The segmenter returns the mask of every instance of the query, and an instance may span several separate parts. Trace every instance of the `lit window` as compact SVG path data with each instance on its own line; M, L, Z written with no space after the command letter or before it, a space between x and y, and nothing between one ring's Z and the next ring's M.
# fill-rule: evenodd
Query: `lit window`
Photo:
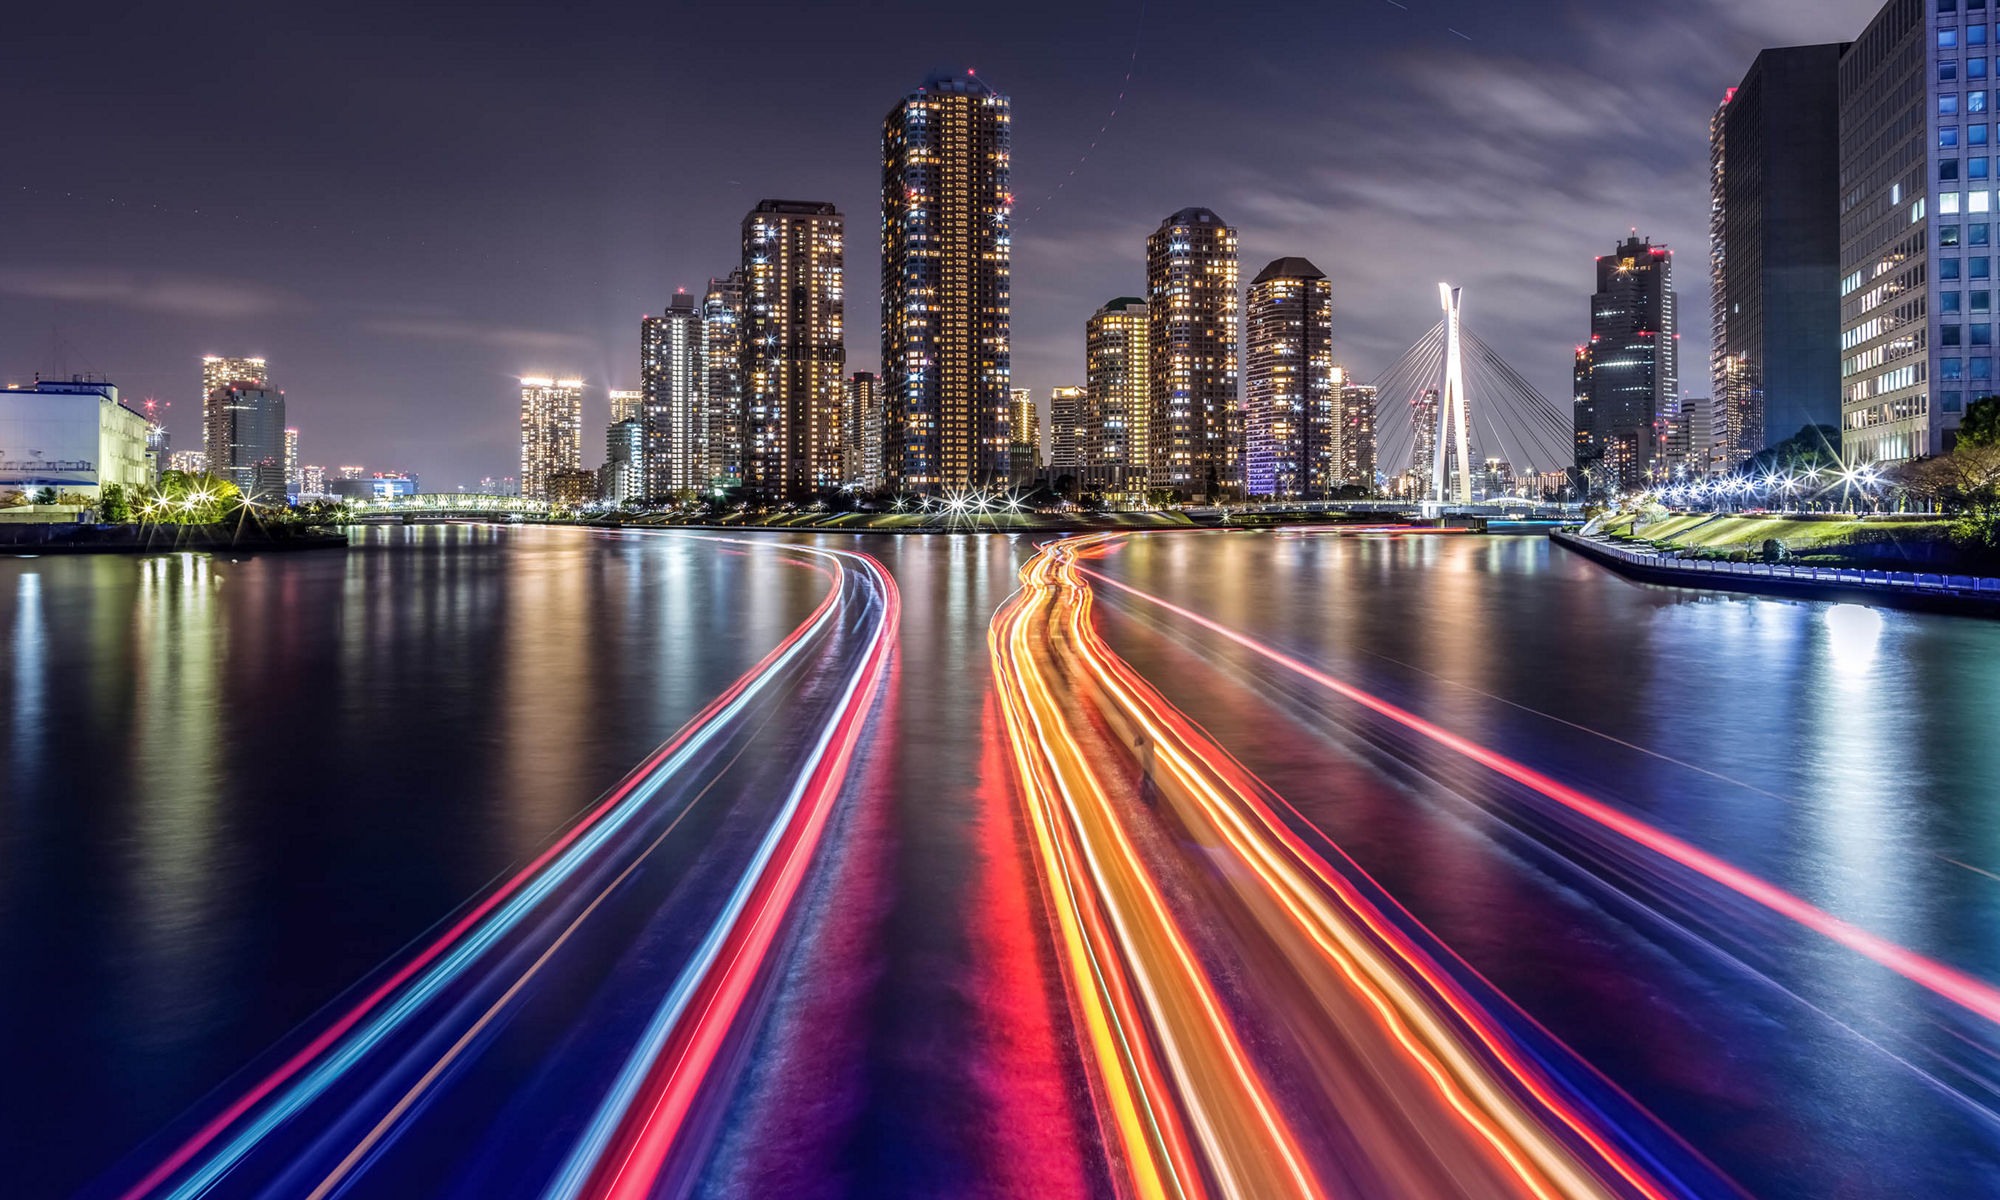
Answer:
M1937 43L1940 48L1953 48L1957 46L1957 30L1939 30L1937 37Z
M1968 206L1967 211L1971 213L1984 213L1990 211L1991 193L1986 191L1976 191L1968 194Z
M1944 214L1957 214L1960 210L1960 195L1955 192L1946 192L1939 195L1939 213Z

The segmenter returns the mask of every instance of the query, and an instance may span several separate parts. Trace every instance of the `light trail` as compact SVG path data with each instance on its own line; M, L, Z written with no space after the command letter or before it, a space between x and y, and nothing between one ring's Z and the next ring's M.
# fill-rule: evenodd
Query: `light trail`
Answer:
M1202 1160L1158 1175L1180 1181L1214 1177L1227 1195L1312 1195L1318 1190L1294 1140L1269 1105L1267 1088L1243 1057L1201 965L1178 931L1066 722L1041 657L1097 692L1107 721L1139 732L1161 774L1156 786L1189 819L1196 841L1219 840L1242 871L1225 872L1253 906L1276 946L1302 973L1310 1005L1345 1038L1357 1035L1328 997L1347 994L1376 1025L1378 1046L1392 1048L1407 1083L1387 1083L1414 1125L1392 1146L1379 1119L1363 1152L1382 1155L1386 1177L1415 1179L1422 1170L1465 1194L1515 1194L1547 1199L1630 1195L1660 1200L1674 1193L1612 1143L1415 944L1277 818L1235 764L1102 644L1090 621L1091 593L1074 560L1120 535L1110 534L1047 545L1023 571L1023 591L995 619L990 642L1041 866L1054 895L1067 961L1124 1159L1142 1166L1175 1143L1149 1134L1183 1110L1196 1133ZM1232 1141L1258 1132L1260 1121L1291 1172L1247 1186L1237 1171L1256 1156ZM1099 946L1071 934L1066 908L1087 910L1094 900L1111 908L1113 942ZM1147 1030L1168 1050L1169 1077L1163 1089L1144 1076L1125 1049ZM1231 1094L1191 1069L1191 1045L1222 1054L1246 1084ZM1139 971L1147 941L1164 933L1177 945L1183 975ZM1133 1009L1101 981L1121 961L1138 978L1144 1006ZM1154 906L1115 908L1117 884L1126 877L1145 881ZM1204 1011L1219 1027L1211 1044L1192 1042L1187 1011ZM1206 1003L1175 1009L1162 992L1187 986ZM1429 1093L1440 1119L1421 1118L1410 1088ZM1080 846L1088 871L1078 871L1066 843ZM1135 1170L1135 1191L1148 1196L1147 1177ZM1119 1030L1120 1041L1099 1036L1099 1024ZM1469 1167L1474 1152L1493 1165Z
M1227 626L1102 573L1079 567L1083 574L1194 623L1507 778L1534 791L1606 829L1694 871L1720 885L1839 944L1987 1020L2000 1024L2000 990L1966 973L1852 924L1765 880L1652 825L1367 692Z
M880 594L882 614L836 708L790 793L695 955L676 979L580 1139L544 1194L552 1200L567 1200L584 1195L634 1200L651 1194L726 1037L730 1033L798 891L843 784L864 723L881 687L900 621L900 599L894 583L880 563L865 554L832 551L861 565Z
M807 646L821 642L837 627L849 586L847 561L863 565L867 587L886 598L867 659L878 678L895 612L894 584L868 556L789 545L786 552L808 555L828 565L788 556L780 561L810 568L828 579L829 589L806 619L602 798L561 831L548 846L315 1034L306 1044L229 1103L119 1195L120 1200L135 1200L155 1194L186 1172L165 1195L174 1200L193 1200L209 1191L268 1136L316 1100L380 1044L413 1021L438 994L466 975L498 944L602 852L694 758L726 733L777 679L788 674ZM855 707L852 685L834 723L844 732L836 765L844 771L867 706ZM344 1161L328 1181L333 1184L354 1164ZM837 776L822 772L821 782L837 792Z
M1263 1194L1315 1195L1290 1135L1246 1064L1234 1035L1135 853L1111 817L1107 800L1066 729L1028 644L1031 628L1046 621L1058 587L1048 556L1038 556L1024 571L1024 589L994 618L989 643L1037 851L1052 897L1073 994L1084 1014L1087 1039L1113 1135L1106 1143L1124 1166L1129 1188L1139 1197L1204 1196L1202 1160L1207 1158L1225 1195L1248 1195L1232 1164L1249 1173L1272 1161L1290 1169L1263 1182L1277 1185ZM1218 1100L1243 1099L1230 1130L1240 1143L1224 1147ZM1196 1059L1221 1067L1205 1073L1223 1083L1220 1096L1192 1084ZM1181 998L1173 1023L1162 1019L1169 987ZM1160 1035L1167 1062L1164 1067L1150 1046L1149 1026ZM1155 935L1142 947L1134 920L1146 920ZM1208 1152L1198 1156L1185 1126L1191 1125ZM1121 872L1115 887L1106 872Z

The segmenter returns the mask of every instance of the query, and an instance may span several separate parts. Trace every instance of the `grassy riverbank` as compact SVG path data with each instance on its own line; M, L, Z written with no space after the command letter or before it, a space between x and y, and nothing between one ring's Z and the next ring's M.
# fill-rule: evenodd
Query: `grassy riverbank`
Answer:
M1676 514L1660 521L1635 525L1631 517L1609 524L1601 531L1613 539L1685 552L1694 557L1760 561L1767 557L1766 543L1779 542L1786 559L1814 565L1862 565L1886 568L1902 565L1990 571L1995 564L1951 539L1951 521L1941 517L1912 515L1857 516L1838 514L1702 514Z

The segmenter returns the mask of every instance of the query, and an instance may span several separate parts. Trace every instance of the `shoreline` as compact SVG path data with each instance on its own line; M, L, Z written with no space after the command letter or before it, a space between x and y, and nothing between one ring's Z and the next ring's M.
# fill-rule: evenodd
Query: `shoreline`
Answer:
M25 524L0 524L0 555L21 557L61 554L130 554L288 552L348 547L350 540L346 533L334 530L309 530L277 537L261 532L242 532L218 526L148 526L51 525ZM37 531L40 536L20 536L28 531Z
M1612 546L1562 530L1550 530L1549 541L1636 581L1695 590L1741 592L1815 600L1829 600L1991 618L2000 617L2000 578L1948 574L1688 560Z

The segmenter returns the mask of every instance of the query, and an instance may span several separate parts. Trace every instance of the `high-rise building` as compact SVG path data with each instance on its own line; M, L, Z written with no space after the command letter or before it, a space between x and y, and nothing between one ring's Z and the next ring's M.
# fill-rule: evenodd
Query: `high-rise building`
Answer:
M1323 272L1301 256L1274 259L1252 280L1245 308L1245 489L1252 496L1323 499L1338 485L1338 427L1335 416L1338 394L1333 375L1331 344L1331 286Z
M1010 101L968 73L964 78L939 73L902 98L885 118L882 142L882 386L885 397L885 467L898 488L921 493L983 485L1008 478L1012 466L1008 408L1010 381Z
M208 398L217 388L237 383L253 387L266 387L269 381L268 364L262 357L237 357L206 355L203 359L202 386L202 425L205 437L209 425ZM209 453L208 448L204 445L204 453Z
M1952 447L1966 402L1993 391L1993 194L1989 9L1965 5L1890 0L1842 55L1839 67L1840 138L1841 456L1850 461L1890 461L1944 452Z
M1038 405L1030 388L1012 388L1009 393L1009 427L1011 442L1011 475L1017 483L1031 480L1041 467L1041 424Z
M745 485L768 499L803 499L839 486L841 473L840 408L844 362L843 291L843 218L832 203L765 200L743 222L742 408Z
M551 479L557 471L581 471L582 412L580 379L556 379L544 376L521 377L521 494L529 499L552 500Z
M205 451L197 450L173 451L169 456L168 469L187 474L201 474L207 472L207 456Z
M705 391L708 367L704 351L702 317L691 294L675 293L663 315L643 317L641 374L642 418L646 432L644 479L645 495L650 498L667 497L677 493L704 490L710 485L710 460L707 442L708 410Z
M299 429L287 427L284 431L285 490L288 494L297 495L303 490L302 485L299 451Z
M1375 490L1377 466L1376 407L1379 390L1373 385L1354 382L1344 368L1334 367L1335 390L1339 399L1336 413L1338 468L1334 486L1357 487L1371 493Z
M1412 397L1411 427L1414 433L1409 475L1416 487L1417 496L1434 495L1438 483L1435 479L1437 441L1440 425L1441 398L1438 388L1433 387L1424 389Z
M344 465L337 468L337 478L343 480L356 480L364 478L367 474L365 466L353 465Z
M644 392L640 389L609 389L608 397L612 424L626 420L643 417ZM642 346L644 339L644 332L642 328Z
M287 492L287 455L284 393L259 383L237 380L221 384L207 396L205 442L209 472L235 484L244 497L267 503L282 503Z
M1592 298L1588 364L1579 380L1577 469L1587 474L1593 494L1625 494L1666 479L1663 454L1667 426L1678 403L1678 345L1671 251L1634 235L1596 263L1596 290Z
M1724 394L1724 374L1728 357L1728 300L1726 283L1728 240L1726 229L1727 197L1727 114L1735 89L1730 87L1710 119L1710 212L1709 216L1710 260L1709 266L1711 315L1710 368L1712 395L1719 397Z
M1711 137L1712 237L1719 231L1723 245L1711 248L1712 302L1721 306L1722 352L1711 360L1711 375L1733 371L1741 374L1749 454L1781 441L1807 425L1837 425L1839 417L1839 305L1840 219L1838 66L1844 43L1763 50L1720 108Z
M641 415L629 415L611 423L607 428L606 443L606 457L600 480L600 491L603 497L615 505L649 498L646 467L647 453L646 423Z
M318 499L328 495L325 467L307 464L300 467L300 495L302 499Z
M843 393L843 433L846 480L862 491L877 491L883 486L882 445L883 405L876 375L869 372L854 372L847 381Z
M1149 311L1146 301L1136 297L1117 297L1100 307L1086 322L1086 404L1084 445L1080 453L1088 466L1091 484L1107 493L1143 501L1147 492L1150 434L1148 327Z
M1166 218L1148 240L1150 478L1154 488L1167 488L1190 499L1216 499L1242 491L1242 424L1238 401L1238 265L1236 232L1209 209L1185 208Z
M1701 480L1714 473L1719 450L1712 425L1715 408L1709 397L1683 397L1669 428L1665 451L1667 477L1674 482Z
M1087 433L1084 425L1086 392L1084 388L1073 386L1052 388L1050 406L1051 446L1049 465L1051 477L1069 476L1079 485L1084 485L1086 464L1083 455Z
M703 334L707 366L706 388L708 403L707 439L709 450L709 485L717 490L740 486L742 479L743 442L742 339L743 271L739 268L720 278L710 278L702 307Z

